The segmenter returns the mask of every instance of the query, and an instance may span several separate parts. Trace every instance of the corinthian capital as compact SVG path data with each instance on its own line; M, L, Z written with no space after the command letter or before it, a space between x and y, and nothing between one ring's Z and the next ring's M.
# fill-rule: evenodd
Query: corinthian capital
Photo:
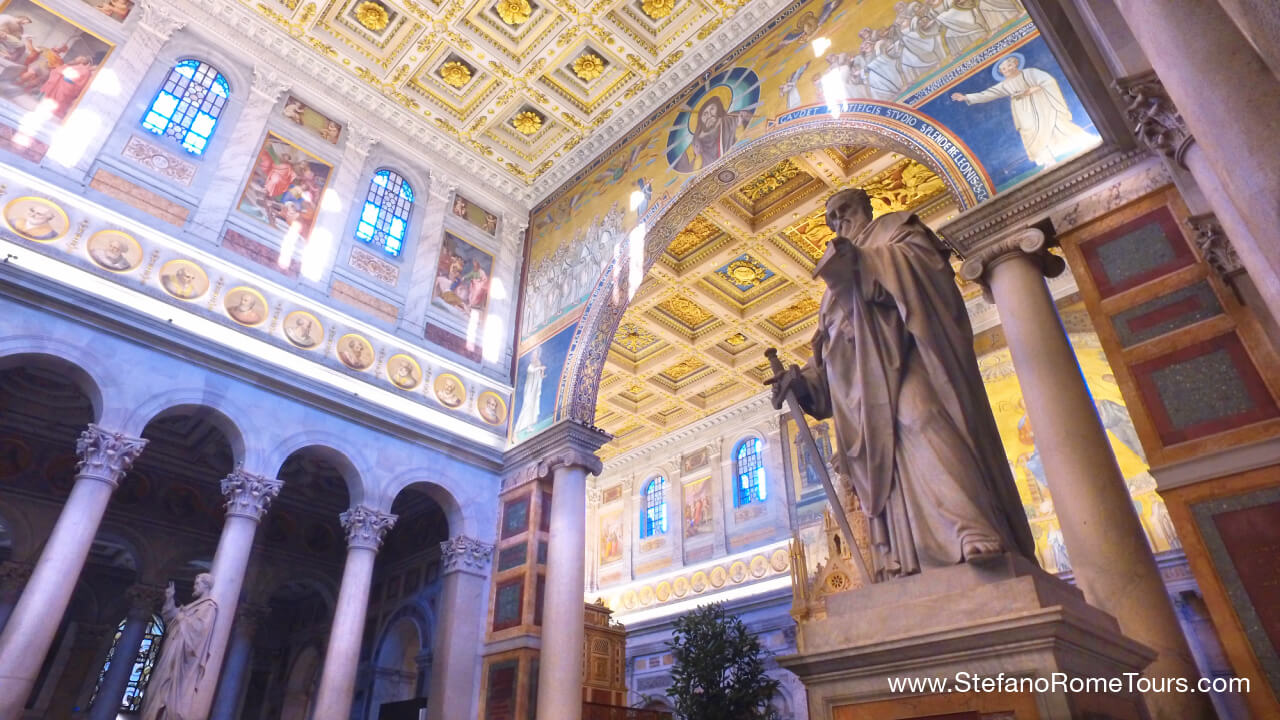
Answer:
M598 488L594 488L588 487L586 490L586 502L588 507L595 508L600 507L602 500L602 491Z
M1065 260L1049 252L1050 238L1041 227L1027 227L980 246L968 254L962 265L959 273L963 279L980 284L987 300L991 301L988 283L988 275L992 268L1004 261L1019 258L1030 259L1046 277L1058 277L1066 268Z
M1207 263L1224 281L1243 270L1240 260L1230 241L1213 212L1189 217L1186 222L1194 234L1193 240Z
M279 493L283 485L282 480L251 474L238 468L221 480L221 491L224 496L227 514L245 517L258 521L269 508L272 501Z
M290 87L289 79L262 65L255 65L252 91L265 97L272 103L279 99L280 95Z
M375 130L371 127L359 121L349 121L346 126L347 134L346 147L348 151L364 157L380 139Z
M346 537L349 548L362 548L375 550L379 548L386 533L395 523L397 516L381 512L363 505L358 505L340 514L339 519L346 533Z
M466 571L482 575L489 564L493 549L493 545L465 536L460 535L440 543L442 570L445 574L456 571Z
M140 26L162 40L166 40L179 29L185 26L187 20L179 15L168 0L139 0L139 10L141 11Z
M114 488L118 486L120 478L131 466L148 442L146 439L129 437L121 433L108 431L92 423L82 432L77 441L76 450L79 460L77 470L78 478L88 478L108 483Z
M1167 94L1162 83L1153 71L1118 79L1115 86L1126 106L1126 115L1138 140L1149 149L1169 157L1185 167L1184 160L1185 154L1194 140L1176 107Z

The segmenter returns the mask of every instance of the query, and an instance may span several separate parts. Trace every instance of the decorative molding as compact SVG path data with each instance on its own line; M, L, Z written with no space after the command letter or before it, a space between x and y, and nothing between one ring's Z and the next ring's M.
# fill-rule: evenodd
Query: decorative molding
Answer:
M358 505L338 515L340 522L345 531L348 547L352 549L367 549L375 551L379 549L387 531L393 527L397 519L396 515L385 513L363 505Z
M108 431L91 422L87 429L80 434L76 446L76 452L79 457L77 468L77 480L84 478L101 481L111 485L113 489L118 487L119 481L148 443L146 439L127 436L121 433Z
M641 447L622 453L610 459L604 466L604 472L609 473L615 472L636 460L644 457L658 449L671 448L689 440L702 440L707 432L725 423L758 412L770 404L770 392L762 392L723 411L683 427ZM722 439L717 439L716 444L722 444ZM720 452L717 448L714 452Z
M284 92L290 88L291 81L271 67L259 64L255 64L253 71L252 91L266 98L273 104L277 101Z
M350 266L380 282L393 287L397 284L399 277L399 268L395 265L379 258L373 254L357 246L352 246L348 261Z
M446 574L458 571L468 572L479 575L483 575L490 562L494 546L467 536L459 535L440 543L441 559L441 573Z
M598 508L602 502L602 492L599 488L593 487L588 487L586 490L586 503L589 508Z
M160 175L185 187L190 186L197 172L197 167L174 154L147 142L135 135L131 135L121 152L124 157Z
M1125 113L1139 142L1147 148L1173 160L1185 168L1185 156L1194 139L1173 102L1155 72L1150 71L1118 79L1115 84L1116 89L1125 105Z
M138 9L141 14L139 26L148 31L163 41L169 39L172 34L186 25L187 18L175 10L172 4L167 0L138 0Z
M1235 250L1216 217L1212 212L1186 218L1186 223L1193 232L1193 241L1200 251L1205 260L1223 280L1228 280L1231 276L1243 272L1243 267Z
M228 515L244 517L259 521L269 508L272 500L278 495L283 485L283 481L249 473L238 468L221 480L221 491L226 499L225 504Z
M612 438L608 434L593 426L571 420L564 420L511 450L504 457L504 466L512 469L504 474L502 485L503 491L531 482L551 477L557 467L581 467L589 474L599 475L602 470L602 463L594 453Z

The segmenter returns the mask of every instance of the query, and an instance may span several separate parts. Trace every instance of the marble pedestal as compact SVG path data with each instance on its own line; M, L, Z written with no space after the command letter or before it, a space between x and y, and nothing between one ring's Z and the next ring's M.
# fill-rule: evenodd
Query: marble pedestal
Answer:
M1116 720L1143 720L1148 717L1138 687L1130 684L1155 655L1150 649L1123 636L1115 619L1085 602L1081 592L1019 557L1007 556L984 566L961 565L825 597L825 616L819 602L812 617L798 622L796 654L779 658L779 664L799 676L807 688L810 718L818 719L921 717L957 713L1022 720L1069 720L1086 716ZM1042 678L1042 685L1059 678L1117 678L1122 687L1099 692L1075 691L1070 686L1027 692L976 691L972 682L969 691L957 690L957 679L962 673L985 678ZM946 678L949 691L891 691L888 678Z

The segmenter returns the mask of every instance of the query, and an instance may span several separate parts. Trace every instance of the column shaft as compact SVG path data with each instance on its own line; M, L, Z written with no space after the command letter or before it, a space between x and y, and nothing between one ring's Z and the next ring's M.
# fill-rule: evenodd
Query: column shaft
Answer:
M133 666L136 661L150 617L131 614L127 620L111 656L110 665L99 686L89 713L89 720L113 720L117 717Z
M1125 634L1159 653L1145 673L1152 678L1185 678L1193 682L1199 677L1107 438L1046 284L1041 266L1024 252L1015 251L994 259L986 276L1003 325L1038 450L1043 461L1054 504L1078 584L1091 603L1115 616ZM1202 694L1147 694L1146 700L1155 720L1213 718L1211 706Z
M1198 184L1205 188L1221 184L1233 208L1223 207L1224 194L1205 193L1219 219L1238 214L1248 229L1255 248L1244 247L1247 238L1232 236L1241 260L1273 315L1280 318L1280 243L1266 242L1280 226L1280 165L1274 161L1280 154L1280 137L1275 132L1275 118L1280 116L1280 82L1217 1L1184 3L1173 13L1165 0L1115 0L1125 20L1213 170L1211 178L1192 166Z
M561 720L580 720L582 713L582 652L585 617L583 588L585 528L585 468L575 465L561 465L554 468L554 473L543 619L536 718Z
M252 654L255 621L246 618L242 612L235 625L210 716L211 720L234 720L239 709Z
M431 671L427 695L429 699L427 720L449 720L474 717L473 704L478 697L480 657L483 643L481 629L486 617L486 603L482 602L488 583L486 573L493 546L462 536L440 544L445 575L438 603L439 610L431 656Z

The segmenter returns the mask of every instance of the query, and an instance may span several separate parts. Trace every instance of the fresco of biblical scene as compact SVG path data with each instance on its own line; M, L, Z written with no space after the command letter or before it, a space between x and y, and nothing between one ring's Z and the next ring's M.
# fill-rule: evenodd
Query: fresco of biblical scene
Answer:
M484 391L477 397L477 409L482 420L490 425L501 426L507 421L507 403L500 395L492 391Z
M286 315L283 326L283 332L286 338L295 346L305 349L315 349L323 341L324 331L320 321L311 313L301 310L295 310Z
M9 202L4 208L4 218L9 228L25 239L41 242L51 242L64 236L69 228L69 220L65 212L51 201L43 198L29 196L18 198Z
M143 259L143 250L132 236L118 230L102 230L92 235L86 243L86 252L94 263L106 270L119 273L128 272L138 267Z
M1070 562L1053 506L1052 496L1042 460L1035 445L1035 432L1028 418L1009 352L1007 348L983 354L979 359L981 372L1012 471L1037 544L1037 553L1043 567L1053 573L1070 569ZM1071 341L1100 418L1106 430L1135 507L1153 550L1159 552L1181 547L1166 508L1156 493L1155 481L1149 473L1145 455L1115 379L1096 335L1089 333L1071 333Z
M165 291L174 297L185 300L194 300L204 295L209 287L209 282L206 272L198 265L191 261L184 259L175 259L167 262L162 267L159 274L161 284Z
M117 21L123 22L132 10L134 5L134 0L81 0L86 4L90 5L100 12Z
M273 133L267 133L249 178L243 190L238 207L239 211L281 232L295 232L303 238L309 237L319 207L319 203L332 171L332 166Z
M0 5L0 96L11 102L25 112L35 112L61 122L73 109L113 48L112 44L31 0L8 0Z
M621 509L600 514L599 555L599 565L609 564L622 558L623 521Z
M452 211L454 215L467 221L490 235L496 234L498 219L495 215L484 210L460 195L456 194L452 206Z
M571 325L524 354L518 359L516 390L514 405L515 421L512 432L514 440L518 441L529 437L551 424L554 418L558 389L575 327Z
M686 483L683 488L684 537L689 538L710 533L712 529L712 509L709 480L705 478L694 482Z
M460 379L452 374L445 373L436 377L433 383L433 389L436 399L442 404L452 409L459 407L466 401L466 391Z
M260 325L266 320L268 313L268 305L262 294L253 288L242 286L237 286L228 291L224 297L224 307L230 317L239 324L252 327Z
M386 368L388 379L399 388L405 390L413 390L421 384L423 376L421 368L415 359L405 354L395 354L388 359Z
M282 114L286 120L302 127L326 141L336 145L339 140L342 130L342 125L313 109L290 94L286 100L282 109Z
M810 421L809 429L822 457L817 459L813 458L807 444L798 433L798 427L792 418L788 416L784 418L785 436L788 442L787 450L797 503L812 499L815 495L825 503L825 496L821 479L822 468L819 464L825 465L830 459L834 440L831 422Z
M371 344L364 337L354 333L349 333L339 338L337 342L337 353L340 361L348 368L358 371L363 371L371 367L375 360L375 355Z
M483 321L487 306L493 261L493 257L446 230L439 257L432 298L433 305L446 311L465 322L470 322L474 315L477 322Z

